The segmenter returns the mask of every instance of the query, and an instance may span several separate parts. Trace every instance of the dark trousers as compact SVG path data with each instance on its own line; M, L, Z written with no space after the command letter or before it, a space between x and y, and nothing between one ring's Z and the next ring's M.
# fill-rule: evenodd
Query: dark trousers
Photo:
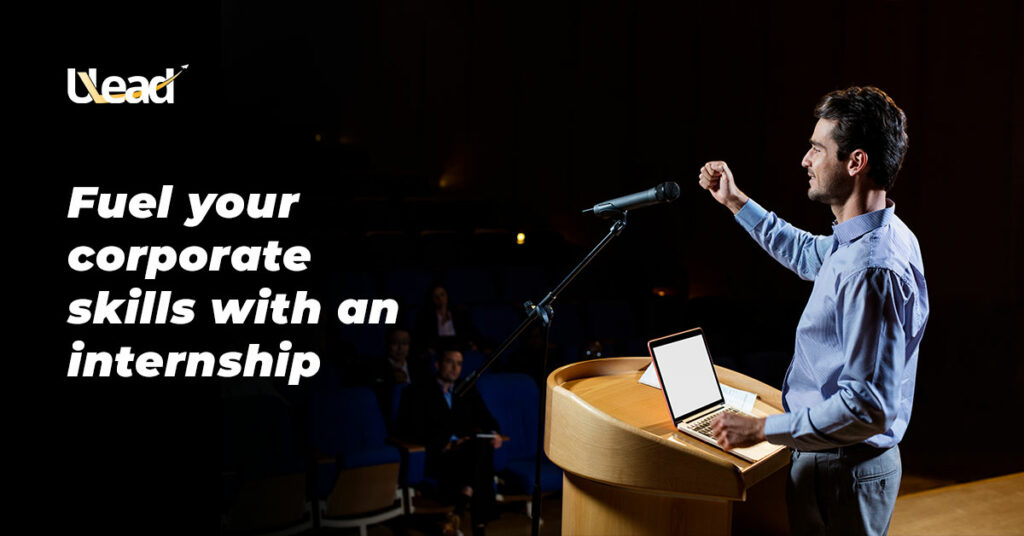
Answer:
M474 490L470 503L474 524L484 524L496 518L496 503L494 485L493 448L488 439L470 439L446 452L441 453L428 461L427 474L439 481L443 494L458 505L463 488L469 486Z

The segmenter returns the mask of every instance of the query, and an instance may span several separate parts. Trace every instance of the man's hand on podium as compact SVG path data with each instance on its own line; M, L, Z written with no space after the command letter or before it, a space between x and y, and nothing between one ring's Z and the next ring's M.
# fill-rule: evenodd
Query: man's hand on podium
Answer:
M715 418L712 424L712 434L719 445L726 450L737 448L753 446L765 440L764 425L766 419L745 416L724 412Z

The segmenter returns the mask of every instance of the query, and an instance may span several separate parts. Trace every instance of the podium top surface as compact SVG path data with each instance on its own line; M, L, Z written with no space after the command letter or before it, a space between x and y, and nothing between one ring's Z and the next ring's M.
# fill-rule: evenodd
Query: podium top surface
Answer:
M676 430L661 391L637 382L650 361L649 357L599 359L571 364L555 370L548 378L547 414L545 436L545 450L551 460L567 471L604 483L662 494L733 500L743 500L747 488L788 464L788 449L783 449L753 464ZM763 416L782 412L781 392L752 378L721 367L716 367L720 383L758 394L753 413Z

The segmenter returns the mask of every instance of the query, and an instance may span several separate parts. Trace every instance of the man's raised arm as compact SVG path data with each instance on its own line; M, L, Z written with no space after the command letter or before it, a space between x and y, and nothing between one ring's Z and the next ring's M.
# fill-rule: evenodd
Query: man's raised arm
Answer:
M732 173L724 161L713 161L705 164L701 169L699 176L699 185L709 191L715 200L730 209L736 219L761 247L779 262L805 280L813 280L820 268L825 255L832 246L834 239L830 236L818 236L794 227L771 212L767 211L747 196L737 187Z

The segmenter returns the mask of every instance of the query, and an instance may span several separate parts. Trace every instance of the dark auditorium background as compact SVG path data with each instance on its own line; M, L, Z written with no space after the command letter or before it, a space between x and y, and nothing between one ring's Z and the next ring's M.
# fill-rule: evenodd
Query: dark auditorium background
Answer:
M539 300L608 230L609 223L580 212L598 202L676 180L683 190L677 203L633 211L625 231L556 302L551 361L555 365L577 360L585 343L602 339L606 356L644 355L649 338L697 326L704 326L716 361L779 387L793 347L793 330L811 287L772 261L697 183L698 168L709 159L727 160L746 194L801 228L830 234L831 210L808 200L801 160L814 124L813 107L825 92L854 85L876 85L908 114L909 153L890 197L922 246L932 312L920 352L913 418L901 448L905 474L959 483L1024 470L1017 416L1024 379L1022 197L1024 193L1024 79L1019 1L932 2L921 0L810 2L521 1L235 2L47 6L33 18L44 102L32 101L39 178L25 184L37 196L30 225L36 261L30 279L44 301L35 355L19 358L45 371L45 381L19 408L30 420L24 498L42 512L31 522L68 532L86 529L113 534L218 532L223 507L221 394L254 382L175 378L66 378L71 342L82 339L92 349L232 350L254 341L269 346L289 338L298 350L317 351L339 380L384 345L382 326L341 326L332 310L343 297L398 298L401 322L409 326L431 281L448 282L451 300L479 320L483 339L496 342L516 324L523 299ZM253 296L264 285L280 293L307 290L325 306L318 326L216 326L202 313L190 326L71 326L66 322L68 302L107 290L122 294L135 286L198 299ZM270 240L311 248L310 270L300 273L171 272L148 282L136 273L76 273L67 267L67 252L76 245L260 245ZM66 97L66 69L98 68L101 74L154 74L185 64L172 105L78 105ZM181 227L188 192L301 192L302 200L288 220L210 221L195 229ZM99 186L104 192L157 192L162 184L176 185L170 220L65 219L72 186ZM297 408L328 367L296 389L276 380L272 387Z

